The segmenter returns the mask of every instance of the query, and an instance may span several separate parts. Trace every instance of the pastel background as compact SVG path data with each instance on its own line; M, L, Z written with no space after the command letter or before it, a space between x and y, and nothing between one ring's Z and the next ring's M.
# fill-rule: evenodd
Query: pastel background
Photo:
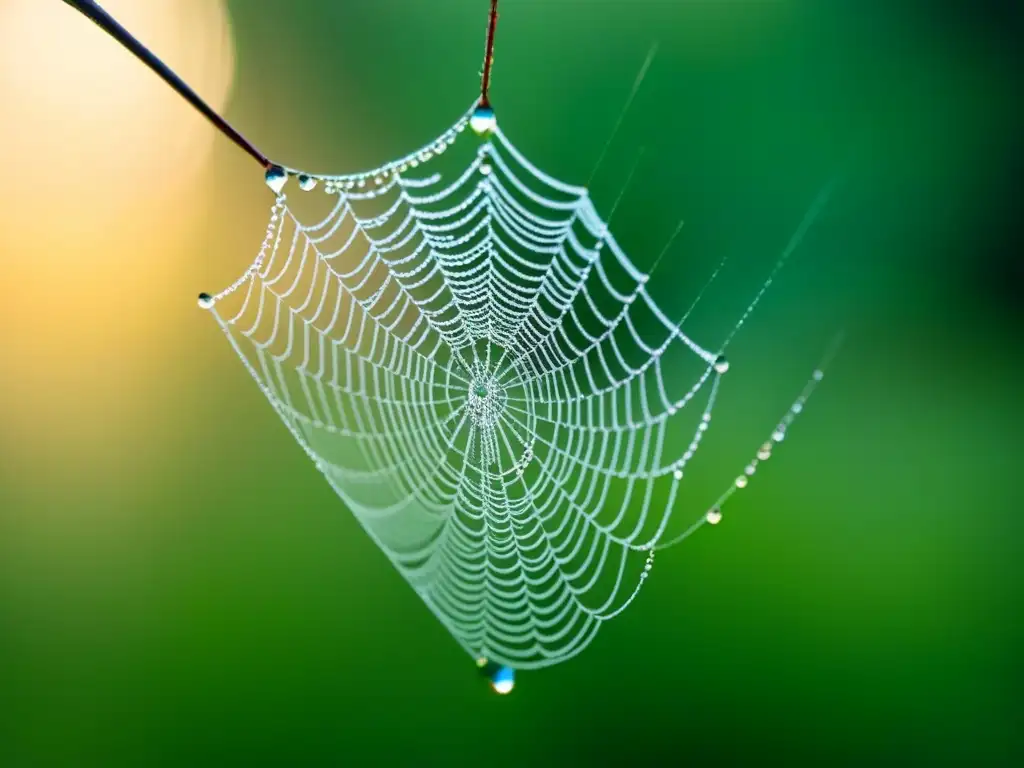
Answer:
M651 263L681 217L687 226L651 290L680 314L722 256L730 259L691 332L710 347L723 336L765 276L820 186L839 171L845 183L733 347L715 421L680 500L699 512L738 471L797 392L835 331L846 329L847 345L785 443L717 527L666 553L640 599L572 663L520 676L514 694L498 698L368 539L283 428L194 296L226 285L253 259L270 201L259 168L90 23L58 0L0 0L0 674L0 766L713 765L1024 765L1024 587L1021 464L1024 275L1018 211L1021 166L1017 12L1009 4L856 0L502 0L492 96L504 131L542 168L572 183L588 179L653 41L660 51L592 186L599 210L610 209L642 147L645 153L614 220L615 233L640 265ZM487 0L155 0L104 4L273 159L330 173L373 167L441 133L475 97Z

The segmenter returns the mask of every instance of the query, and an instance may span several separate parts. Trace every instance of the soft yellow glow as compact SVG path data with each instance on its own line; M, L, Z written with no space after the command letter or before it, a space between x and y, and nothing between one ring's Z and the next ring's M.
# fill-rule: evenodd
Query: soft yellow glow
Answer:
M29 226L46 221L50 234L88 236L101 232L111 222L146 207L146 198L159 197L193 180L207 155L215 134L205 121L140 63L86 18L63 2L33 0L0 0L0 99L5 117L0 121L0 143L9 202L15 206L1 215ZM217 109L224 107L233 71L233 54L225 11L221 0L104 0L104 7L155 52Z
M197 217L207 200L200 175L216 136L214 129L151 72L89 20L60 0L0 0L0 165L5 177L0 211L0 350L3 368L0 407L0 447L24 454L85 472L120 452L133 453L121 437L154 415L148 405L161 381L161 362L181 335L167 319L177 301L194 309L194 294L180 285ZM233 73L233 49L223 0L102 0L103 6L171 66L218 110L225 106Z

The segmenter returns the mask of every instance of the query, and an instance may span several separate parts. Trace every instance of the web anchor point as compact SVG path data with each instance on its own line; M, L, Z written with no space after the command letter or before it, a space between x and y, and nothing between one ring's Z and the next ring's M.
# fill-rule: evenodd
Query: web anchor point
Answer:
M265 172L265 180L267 185L275 194L280 195L288 179L288 173L284 168L278 165L270 165Z
M471 129L480 137L486 137L492 134L497 126L496 114L493 108L482 100L475 110L469 120Z

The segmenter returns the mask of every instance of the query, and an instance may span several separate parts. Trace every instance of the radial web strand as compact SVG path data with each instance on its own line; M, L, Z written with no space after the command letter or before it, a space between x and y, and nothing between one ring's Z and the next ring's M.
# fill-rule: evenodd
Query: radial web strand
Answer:
M285 425L379 547L469 655L518 668L542 667L571 658L587 646L604 621L618 614L635 598L653 566L654 552L721 518L721 506L771 452L821 376L819 371L753 461L719 502L680 534L668 532L684 472L709 427L725 360L693 340L650 298L646 275L625 255L582 187L565 184L537 169L516 149L489 115L474 115L485 139L473 140L469 113L442 136L417 152L367 173L326 177L277 168L267 178L276 195L263 245L251 267L227 291L201 298ZM315 215L302 215L283 190L292 176L297 186L326 207Z

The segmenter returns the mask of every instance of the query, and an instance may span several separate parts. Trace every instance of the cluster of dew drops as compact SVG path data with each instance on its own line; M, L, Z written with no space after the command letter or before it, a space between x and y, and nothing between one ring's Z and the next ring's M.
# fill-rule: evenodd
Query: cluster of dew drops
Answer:
M366 197L373 197L377 194L374 188L384 186L401 174L443 153L454 144L458 136L468 125L479 137L486 137L495 130L497 123L494 109L479 105L468 118L464 117L437 140L415 152L388 163L375 170L363 173L341 176L319 176L287 169L277 165L270 166L265 174L266 183L275 194L281 195L289 176L296 175L299 188L304 191L311 191L323 180L327 194L335 194L350 190L365 190ZM489 168L481 171L486 175Z

